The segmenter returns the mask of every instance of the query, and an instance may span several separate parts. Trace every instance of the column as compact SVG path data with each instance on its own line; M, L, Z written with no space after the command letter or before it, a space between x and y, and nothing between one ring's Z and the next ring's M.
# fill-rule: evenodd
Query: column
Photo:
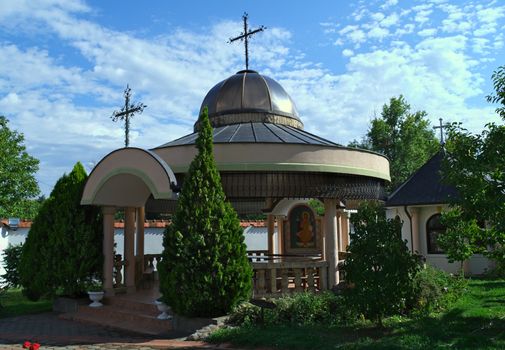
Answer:
M267 219L268 239L268 254L274 254L274 240L275 224L275 220L274 215L270 214L268 214Z
M103 286L106 296L114 296L113 282L114 256L113 257L114 243L114 217L116 210L114 207L102 207L103 219L103 254L104 258L103 265Z
M283 229L284 217L282 216L278 216L276 217L277 225L277 249L276 253L279 254L283 254L283 248L284 250L283 243L284 233Z
M137 210L136 239L136 259L140 266L140 272L143 273L144 265L144 230L145 212L145 208L140 206Z
M341 251L346 251L347 248L349 244L349 213L345 212L343 212L341 220L342 228L342 236L341 234L342 240L341 247L342 247Z
M337 221L338 239L337 238L338 245L337 243L338 251L340 252L344 250L345 250L342 244L343 240L342 222L343 218L343 212L340 208L338 211L337 209Z
M338 253L337 249L338 245L337 236L338 235L337 228L337 215L336 211L337 199L324 199L325 215L325 257L328 264L328 288L331 288L339 283L338 264Z
M134 246L135 220L135 208L129 207L124 209L125 215L124 238L124 260L126 261L125 272L125 282L127 293L131 293L135 291L135 269Z

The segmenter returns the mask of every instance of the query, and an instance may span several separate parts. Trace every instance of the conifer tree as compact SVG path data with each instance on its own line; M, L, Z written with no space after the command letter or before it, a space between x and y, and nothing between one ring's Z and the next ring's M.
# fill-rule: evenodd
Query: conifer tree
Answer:
M70 174L62 176L57 182L49 198L45 201L33 223L24 246L20 264L21 282L28 295L35 299L42 295L53 295L59 290L66 295L76 296L85 291L85 286L92 278L99 278L102 267L102 226L98 208L81 206L80 201L87 177L84 167L78 161Z
M176 313L188 316L219 316L227 313L236 305L250 296L252 279L252 270L247 258L243 232L237 215L230 203L226 202L219 173L215 164L213 153L212 129L206 107L200 117L201 128L196 143L198 153L192 162L185 178L172 224L165 230L163 258L159 266L160 276L160 290L164 300Z

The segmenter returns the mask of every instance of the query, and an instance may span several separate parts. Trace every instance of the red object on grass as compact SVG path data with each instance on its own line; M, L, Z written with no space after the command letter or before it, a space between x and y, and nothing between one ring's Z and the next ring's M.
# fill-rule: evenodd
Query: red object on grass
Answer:
M23 349L29 349L32 344L28 341L25 341L23 344Z
M38 350L40 348L40 344L38 343L32 343L29 349L30 350Z

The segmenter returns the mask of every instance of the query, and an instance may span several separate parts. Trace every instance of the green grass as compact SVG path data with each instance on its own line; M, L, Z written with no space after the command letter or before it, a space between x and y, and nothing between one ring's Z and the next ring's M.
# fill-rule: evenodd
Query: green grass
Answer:
M261 347L296 350L295 349L457 349L505 349L505 280L471 280L465 293L448 311L420 318L393 317L386 320L384 329L380 329L367 322L350 327L298 326L254 326L221 330L213 334L209 341L215 343L228 342L238 346L254 348Z
M20 289L10 289L0 295L0 318L10 317L15 316L51 311L52 309L52 301L46 299L42 299L36 302L29 301L28 299L23 296Z

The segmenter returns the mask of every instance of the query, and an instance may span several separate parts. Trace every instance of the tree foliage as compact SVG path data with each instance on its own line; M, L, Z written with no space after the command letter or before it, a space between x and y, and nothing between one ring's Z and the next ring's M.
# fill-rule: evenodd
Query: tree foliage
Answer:
M9 129L8 121L4 116L0 116L0 213L0 217L26 217L24 210L28 200L39 194L39 188L34 175L38 170L39 161L27 153L24 144L24 135L15 131Z
M3 261L3 265L6 273L1 276L3 284L8 287L17 287L20 285L19 270L19 263L22 251L22 244L16 245L10 245L2 252Z
M28 297L35 299L43 295L53 295L60 291L65 295L76 296L85 291L86 284L92 279L100 277L102 269L102 229L101 218L98 208L81 206L80 201L87 176L82 163L77 163L70 174L62 176L57 182L50 196L43 204L38 214L34 220L23 249L20 266L21 283Z
M505 126L491 123L479 134L473 134L458 124L454 124L450 127L446 147L446 157L444 158L442 174L444 181L455 186L460 195L453 204L461 207L461 220L468 222L475 220L486 222L487 226L481 238L477 242L486 255L495 260L505 272L505 132ZM504 120L505 97L505 66L501 66L493 75L493 84L497 93L487 98L492 102L498 102L502 104L497 110ZM493 250L487 251L487 246L493 246Z
M383 316L399 313L405 306L406 300L410 298L414 291L414 278L420 268L418 257L409 252L406 243L401 237L401 230L402 224L399 218L391 219L386 219L384 208L376 203L364 203L360 207L357 214L351 215L351 221L354 226L354 232L350 234L351 243L348 248L349 255L344 262L344 269L347 282L353 287L348 290L347 297L350 304L366 317L382 325Z
M200 117L201 130L196 142L198 153L192 162L185 178L172 224L166 230L163 243L164 248L162 262L160 266L160 289L164 300L177 313L189 316L216 316L226 314L241 301L245 300L250 296L252 276L252 270L247 258L242 229L236 213L229 202L225 202L225 196L213 155L212 131L206 108Z
M422 111L410 112L410 106L401 94L398 98L394 97L390 99L389 104L384 104L382 109L381 116L372 120L371 126L362 142L353 141L348 145L351 147L356 147L368 149L383 154L389 158L390 164L391 183L389 187L390 190L395 188L404 182L407 178L427 161L440 147L428 120L426 111Z
M475 219L463 220L463 214L460 207L456 207L442 213L442 224L446 227L446 231L443 234L438 236L437 242L447 256L449 262L452 263L456 261L461 262L461 272L463 275L463 263L476 253L483 252L483 248L478 246L478 244L482 239L482 230Z

